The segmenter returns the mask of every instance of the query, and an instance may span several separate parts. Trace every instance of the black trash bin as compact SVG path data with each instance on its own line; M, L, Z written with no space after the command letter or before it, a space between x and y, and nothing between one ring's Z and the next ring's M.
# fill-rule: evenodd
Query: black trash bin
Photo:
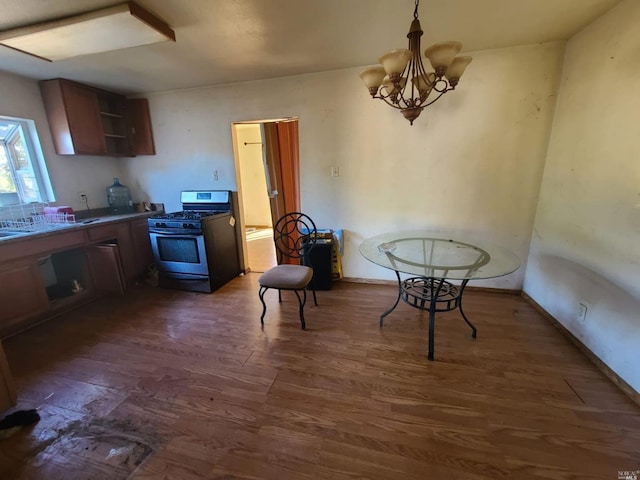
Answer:
M327 290L331 289L332 281L332 262L333 240L329 239L318 238L313 246L309 245L309 250L303 260L303 264L309 266L313 269L314 274L308 288L313 288L316 290Z

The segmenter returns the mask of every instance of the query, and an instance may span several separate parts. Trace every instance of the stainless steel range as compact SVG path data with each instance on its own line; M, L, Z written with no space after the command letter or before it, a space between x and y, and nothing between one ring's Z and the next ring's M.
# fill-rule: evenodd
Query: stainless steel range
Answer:
M151 217L148 221L151 242L159 277L159 286L202 292L211 292L220 287L241 273L239 245L235 225L233 191L181 191L182 211Z

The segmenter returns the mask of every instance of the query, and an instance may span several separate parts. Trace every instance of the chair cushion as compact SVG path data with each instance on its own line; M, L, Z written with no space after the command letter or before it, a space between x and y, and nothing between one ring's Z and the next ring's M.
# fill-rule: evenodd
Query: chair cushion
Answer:
M260 285L264 287L278 289L302 289L306 287L312 279L313 271L309 266L284 264L275 266L260 276L259 281Z

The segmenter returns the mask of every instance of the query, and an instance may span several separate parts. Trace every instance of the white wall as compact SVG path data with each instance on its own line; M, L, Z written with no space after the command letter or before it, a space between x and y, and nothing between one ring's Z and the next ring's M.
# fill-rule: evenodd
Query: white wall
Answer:
M422 228L451 229L497 242L514 250L524 262L527 256L563 53L562 43L477 52L458 89L427 108L411 127L399 112L376 100L372 100L358 76L360 68L223 86L148 94L158 155L127 162L128 176L139 182L132 186L148 193L151 201L164 202L168 210L178 210L180 190L197 188L236 189L230 124L235 121L294 116L299 117L301 172L301 201L303 210L314 218L319 228L345 229L344 272L347 277L392 278L391 273L364 260L358 252L359 243L368 236L398 229ZM524 271L522 267L517 273L482 284L520 290ZM340 166L340 177L330 177L330 166ZM219 171L219 181L213 181L213 170Z
M70 205L76 210L82 210L87 207L79 199L78 192L87 193L90 208L108 207L105 190L112 182L113 177L120 177L123 184L127 181L120 167L121 160L109 157L79 156L58 156L55 152L39 88L37 81L0 71L0 115L34 120L56 198L55 205Z
M640 136L640 1L626 0L568 41L559 99L544 174L524 290L558 320L638 392L640 388ZM586 320L578 320L578 303L588 302Z
M267 188L265 170L263 160L263 152L261 128L259 124L235 124L236 134L236 140L238 144L238 161L240 173L240 178L244 209L244 226L272 226L270 203Z

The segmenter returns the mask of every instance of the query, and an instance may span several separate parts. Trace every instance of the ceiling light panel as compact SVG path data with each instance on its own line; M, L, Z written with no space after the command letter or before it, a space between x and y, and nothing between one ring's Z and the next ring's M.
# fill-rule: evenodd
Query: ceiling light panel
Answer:
M133 2L128 2L116 6L62 19L0 32L0 44L25 53L50 61L156 43L169 40L175 41L175 33L168 25Z

